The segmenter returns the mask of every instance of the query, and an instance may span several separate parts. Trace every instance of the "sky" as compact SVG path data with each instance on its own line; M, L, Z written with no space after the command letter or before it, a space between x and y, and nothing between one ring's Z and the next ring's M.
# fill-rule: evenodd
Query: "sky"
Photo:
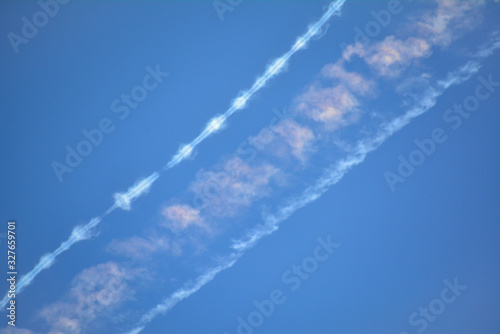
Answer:
M181 1L43 1L0 2L0 104L1 114L0 246L4 255L0 334L161 333L211 333L230 334L277 333L483 333L500 333L500 206L499 95L500 2L492 0L380 1L345 0L327 1L255 1L251 0ZM15 220L15 275L8 274L9 223ZM10 277L15 276L15 297L9 297Z

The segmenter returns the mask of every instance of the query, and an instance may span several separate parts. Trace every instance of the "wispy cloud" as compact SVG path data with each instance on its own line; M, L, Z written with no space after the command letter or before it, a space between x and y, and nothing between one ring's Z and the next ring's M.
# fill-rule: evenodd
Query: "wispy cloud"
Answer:
M346 86L341 84L333 87L324 87L319 83L315 83L308 87L306 91L295 100L297 110L301 113L317 122L322 123L328 131L332 131L350 124L358 120L361 112L359 108L361 103L358 99Z
M345 65L346 59L341 59L334 63L325 65L322 69L319 78L305 89L305 91L294 100L294 107L297 112L317 122L321 123L326 131L333 131L356 122L362 114L361 106L362 104L360 99L365 96L372 97L376 95L376 84L373 80L369 80L359 73L346 70ZM346 52L350 50L352 46L348 46Z
M375 81L367 79L360 74L355 72L351 72L347 71L344 67L344 60L342 59L335 63L324 66L321 72L323 77L331 79L335 82L340 82L346 85L349 89L355 93L362 95L370 95L374 93L375 89Z
M312 152L316 138L312 129L305 125L300 124L292 119L286 119L279 122L275 125L264 129L256 136L252 136L248 139L249 143L260 151L263 151L275 157L288 160L292 157L304 163Z
M111 253L134 259L143 258L158 252L168 252L175 256L181 254L183 246L193 245L198 249L203 249L203 239L207 236L215 236L222 226L221 219L234 217L240 214L257 201L272 194L272 184L285 185L285 175L280 169L262 159L257 159L251 162L247 161L236 155L232 155L210 169L202 169L197 172L195 179L188 188L188 194L203 199L203 205L197 207L174 200L172 204L165 204L160 211L162 218L159 225L168 229L172 234L168 237L161 234L149 232L149 237L133 237L121 240L115 240L107 247ZM308 127L302 125L291 119L285 119L265 130L272 132L270 138L262 143L262 134L249 138L249 142L269 154L282 160L296 159L304 163L312 152L315 139L313 131Z
M173 235L160 237L156 234L150 232L148 237L133 237L119 241L115 240L108 246L108 250L113 253L135 259L150 255L157 252L169 252L174 255L181 255L183 246L192 245L202 249L202 239L215 235L222 226L221 219L234 217L240 214L258 200L271 195L272 191L272 183L284 185L285 176L280 169L262 159L250 162L244 160L238 156L232 155L208 170L203 169L199 170L194 181L189 185L188 194L204 199L204 205L196 207L174 200L172 204L165 205L160 209L162 218L159 225L171 231ZM288 160L292 158L305 162L312 151L315 138L313 131L308 127L302 125L291 119L285 119L266 129L272 132L271 139L263 143L257 141L262 138L261 134L249 138L249 142L253 142L256 146L265 145L260 149L275 157Z
M469 31L476 27L482 18L482 13L480 10L486 1L482 0L470 0L466 1L456 0L438 0L436 9L428 12L421 17L411 22L410 29L416 29L420 35L428 40L429 44L443 46L448 46L452 41L461 36L464 31Z
M167 237L153 234L146 238L135 236L122 240L114 240L108 245L107 250L111 253L115 255L128 257L133 260L143 261L156 253L169 252L176 256L181 254L181 248L178 241L172 241Z
M203 208L204 215L216 218L223 218L232 217L238 214L240 210L251 205L256 200L268 195L270 190L269 186L271 181L280 174L280 170L274 166L268 163L250 163L245 161L239 157L231 157L212 170L201 170L196 174L196 179L189 187L191 192L197 194L202 194L209 200L209 204Z
M116 255L125 256L133 260L139 259L143 260L156 253L169 253L175 256L182 255L184 246L193 246L199 250L204 249L203 240L216 234L221 227L220 219L230 218L242 213L244 209L249 207L256 201L270 195L271 191L270 185L273 180L282 178L280 170L270 164L264 163L249 163L236 156L232 156L209 170L202 169L197 173L196 178L189 186L189 194L203 196L205 205L198 208L188 204L176 201L172 204L166 204L160 210L161 218L158 225L168 230L149 232L146 237L132 237L120 240L113 240L107 247L110 252ZM301 148L299 143L294 143L296 151L300 152ZM164 232L172 232L168 236Z
M176 205L171 205L164 208L162 214L165 218L165 225L169 228L174 231L184 230L192 225L200 227L204 229L208 229L207 225L204 223L204 219L200 215L200 210L194 208L189 205L182 205L174 204Z
M343 56L345 60L349 61L354 54L364 59L366 63L376 70L380 76L392 78L399 76L403 70L410 66L416 59L427 57L432 53L430 51L431 47L425 39L411 37L405 40L396 39L396 36L387 36L384 40L366 48L361 47L360 44L352 45L348 46L344 52Z
M161 170L166 171L174 167L186 159L190 157L194 149L207 138L224 128L228 118L236 112L245 108L249 100L271 80L284 70L292 56L297 52L306 48L312 38L319 36L323 27L332 16L339 14L346 0L335 0L330 3L326 11L319 20L310 25L306 32L298 38L287 52L280 57L269 64L263 74L258 77L250 88L242 92L233 101L230 107L223 114L214 116L198 136L188 144L182 145L177 152ZM133 201L147 193L152 185L160 176L160 172L155 172L146 178L138 181L131 187L126 192L114 194L115 203L101 216L92 220L83 227L84 232L88 233L98 225L103 218L118 208L125 210L130 210ZM21 293L25 287L29 285L41 271L48 269L54 262L57 256L66 251L73 245L78 242L88 238L81 235L75 236L73 232L68 240L62 243L60 247L48 255L41 258L39 263L26 275L22 278L17 287L17 294ZM9 300L7 293L0 303L0 307L4 307Z
M460 84L468 79L481 68L478 63L469 63L457 71L450 73L446 80L440 82L434 87L429 87L414 106L407 110L404 114L381 126L376 134L359 141L356 146L351 149L346 158L341 159L325 170L324 174L311 186L306 189L300 196L291 199L274 213L264 215L264 222L248 232L240 239L234 241L230 247L234 250L217 265L211 268L192 282L188 283L183 287L176 291L144 315L135 327L126 334L138 334L155 318L170 311L176 304L192 295L215 278L217 274L224 270L231 268L246 251L254 246L263 238L271 234L278 229L279 225L297 211L321 197L328 189L340 181L353 167L362 163L368 154L382 145L388 138L408 124L415 118L431 109L436 103L438 97L444 93L451 85Z
M323 130L330 132L357 122L362 115L363 102L361 98L368 97L373 98L376 94L377 85L375 81L355 72L346 70L346 64L354 54L361 57L383 77L396 77L416 60L430 56L433 41L418 37L410 37L403 40L390 36L366 48L361 48L355 45L348 46L341 59L336 62L323 67L319 79L307 87L304 93L297 97L294 102L294 107L299 113L323 125ZM201 170L189 190L204 202L200 208L185 204L172 204L162 209L165 218L164 225L175 232L182 231L192 227L211 230L210 223L221 218L233 217L259 199L271 194L270 181L279 169L275 166L263 163L250 165L239 158L230 158L211 170ZM315 132L311 128L292 119L287 119L261 131L258 135L249 138L249 143L258 149L279 158L286 159L293 157L303 162L313 153L316 139ZM441 8L448 8L452 4L446 1L432 11L428 11L412 24L416 25L428 21L430 17L443 16ZM465 6L458 4L450 15L460 17L476 7L469 5ZM448 23L441 33L456 26ZM409 87L406 81L406 86L400 85L399 90ZM425 79L423 85L429 84ZM417 35L424 34L417 31Z
M64 301L57 302L43 308L40 312L39 316L46 321L50 328L48 334L79 334L83 332L92 321L93 321L102 313L108 312L115 308L133 295L133 291L128 283L135 275L113 262L108 262L85 270L74 278L73 285Z
M423 92L414 100L414 104L402 115L382 124L377 131L363 138L347 150L346 156L327 168L319 179L298 196L291 199L272 214L265 214L263 223L248 232L240 239L233 241L231 247L232 251L215 266L209 269L201 276L176 291L143 316L135 328L127 334L139 334L146 325L159 315L165 314L179 302L189 297L211 281L218 273L232 267L245 252L256 245L261 239L277 230L280 223L287 219L298 210L320 198L328 189L340 181L350 170L364 161L368 154L374 151L395 133L401 130L415 118L423 114L435 106L439 97L451 86L461 84L480 70L480 62L471 61L456 71L450 72L446 78L430 85L430 76L420 82L419 90ZM323 75L343 81L341 85L325 88L321 85L312 86L297 100L304 113L316 120L326 123L325 120L333 119L333 128L345 125L339 115L345 115L361 104L354 94L362 95L374 92L374 83L368 84L354 73L347 73L341 61L324 68ZM430 51L428 46L435 42L417 38L402 40L391 37L374 47L372 65L379 65L378 75L383 76L398 76L402 69L416 59L428 56ZM336 112L327 110L330 105L341 110ZM392 55L394 60L385 60L383 55ZM369 51L362 56L369 59ZM395 49L399 54L391 53ZM399 66L392 66L397 62ZM492 47L490 45L482 50ZM480 54L485 55L486 51Z
M423 15L413 18L404 29L410 33L410 37L401 40L395 36L387 36L384 40L365 47L360 43L355 43L347 46L343 54L344 60L349 61L354 55L361 58L382 77L393 79L397 77L406 69L420 59L430 56L434 46L446 47L454 40L461 36L463 32L474 28L481 20L481 11L484 1L480 0L463 1L457 0L440 0L434 9L426 11Z
M0 330L0 334L36 334L36 333L32 331L27 329L23 329L9 326L10 327L8 327L1 329Z
M58 256L69 249L73 245L81 241L92 237L92 231L101 221L101 217L92 218L86 225L79 225L74 228L70 236L66 241L62 242L58 248L54 251L41 257L41 258L35 267L21 278L16 286L16 294L21 293L26 287L30 285L37 275L41 272L51 267ZM4 307L10 299L7 293L2 300L1 307Z
M500 29L496 29L490 34L488 42L482 45L482 46L478 51L473 54L472 53L472 57L477 58L486 58L491 56L496 50L500 48Z
M309 26L307 32L300 36L288 51L283 55L272 62L266 69L264 73L257 78L249 89L240 93L238 97L234 99L230 107L222 115L218 115L211 120L200 134L189 144L183 145L164 168L165 171L175 166L190 156L194 149L203 141L211 135L220 130L224 125L227 119L236 112L245 108L249 100L259 91L273 78L283 71L286 67L291 57L300 50L305 48L312 38L319 35L323 26L333 16L339 14L346 0L337 0L330 3L327 10L319 20Z
M176 305L183 300L189 297L198 291L204 286L214 279L217 274L233 266L241 255L237 254L231 254L231 255L222 260L220 265L211 268L192 282L190 282L183 287L175 292L143 316L141 318L140 322L131 330L126 333L129 334L137 334L143 331L146 325L159 315L164 314L172 309Z

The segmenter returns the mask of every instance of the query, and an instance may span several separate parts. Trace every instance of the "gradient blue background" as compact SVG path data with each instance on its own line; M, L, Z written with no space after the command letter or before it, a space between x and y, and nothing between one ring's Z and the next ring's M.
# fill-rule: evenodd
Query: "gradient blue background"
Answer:
M112 193L125 190L140 176L146 176L166 163L180 145L193 139L213 115L224 111L240 90L249 87L268 62L288 49L310 22L318 18L327 2L315 1L244 1L220 21L210 1L180 1L70 2L26 45L21 45L19 54L14 53L5 35L11 31L19 33L22 16L29 16L40 8L35 2L0 3L0 73L1 147L0 220L5 230L8 219L17 220L18 271L27 272L37 263L40 256L56 248L71 232L74 226L104 212L112 203ZM246 254L233 268L219 275L213 282L147 327L144 333L236 333L237 316L245 317L254 310L252 301L266 299L275 287L284 290L288 300L254 333L398 333L404 330L417 333L408 323L408 316L440 295L444 280L457 278L469 288L427 329L426 333L472 333L495 334L500 333L500 200L499 155L500 96L497 92L455 132L441 119L445 110L475 91L476 78L449 90L430 112L419 118L389 140L318 201L295 214L281 229ZM340 42L352 43L354 28L370 20L370 11L387 7L384 1L347 1L342 16L331 21L328 33L294 57L287 71L274 80L251 101L249 108L233 117L227 130L201 144L194 160L186 161L159 180L148 196L134 203L134 211L112 213L101 226L99 238L77 244L18 297L18 326L44 332L36 315L41 306L62 298L73 277L84 268L110 259L104 249L109 240L138 233L157 216L160 203L184 191L198 169L216 163L220 157L233 152L246 137L268 124L273 108L284 108L323 67L340 56ZM392 194L382 173L397 168L399 154L406 156L415 148L413 140L427 138L436 126L445 129L449 139ZM111 118L116 128L81 164L60 183L51 168L52 161L64 161L66 144L73 147L84 138L80 131L95 128L103 117ZM283 272L312 254L317 238L329 235L343 246L294 293L280 280ZM143 81L146 66L157 66L170 75L122 122L110 109L111 102ZM491 29L498 25L499 6L488 2L484 26ZM486 61L480 73L500 80L497 54ZM127 307L145 309L158 300L140 299ZM393 20L403 20L418 4L405 2L405 11ZM460 41L462 47L482 35L481 30ZM436 68L447 59L434 59ZM94 333L108 333L107 329L95 328Z

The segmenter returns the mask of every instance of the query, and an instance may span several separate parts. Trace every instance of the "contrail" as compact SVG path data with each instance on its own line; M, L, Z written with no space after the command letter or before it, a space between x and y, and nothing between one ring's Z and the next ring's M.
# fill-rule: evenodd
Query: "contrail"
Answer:
M340 181L351 168L362 163L368 154L380 147L387 139L407 125L415 118L423 114L436 105L438 97L442 95L449 87L463 83L480 70L479 62L471 61L457 71L449 73L446 79L438 82L436 88L429 87L417 104L410 109L403 115L394 119L390 122L383 124L374 137L366 138L358 142L347 157L337 162L325 170L324 174L311 186L306 189L300 196L292 199L285 205L279 208L274 215L264 215L264 223L249 231L243 238L233 241L231 247L233 251L220 264L211 268L193 282L187 284L176 291L142 317L136 326L124 334L138 334L155 318L161 314L165 314L169 311L178 303L192 295L215 278L218 273L232 267L245 252L255 246L260 240L278 230L279 224L286 220L298 210L313 202L319 198L334 185Z
M115 193L114 196L115 202L115 206L122 208L124 210L130 210L132 202L139 197L147 193L154 182L159 178L160 174L156 172L144 179L139 181L131 187L124 193Z
M51 253L43 255L36 266L29 272L20 278L20 279L16 286L16 294L21 293L24 289L26 287L31 284L35 277L42 271L51 267L57 257L62 253L70 249L70 247L79 242L90 238L93 236L92 229L101 223L102 219L113 211L118 207L128 210L130 207L131 202L140 196L147 193L152 183L159 177L159 173L153 173L151 176L139 181L131 187L124 193L118 193L114 195L115 199L115 204L108 209L103 215L91 219L87 224L76 226L66 241L62 242L58 248ZM7 293L1 302L1 308L6 306L10 299Z
M234 99L231 105L224 114L218 115L211 119L202 132L190 143L182 146L179 150L163 168L163 170L167 170L175 166L190 156L196 146L206 139L206 138L220 130L224 125L227 119L236 112L244 108L252 97L257 92L270 80L281 72L285 67L292 56L298 51L306 47L309 41L316 35L321 32L321 29L332 16L338 14L346 0L338 0L330 3L328 9L322 17L316 22L310 26L307 32L298 38L289 51L282 56L271 63L263 74L256 79L251 88L241 93L238 97Z
M24 288L30 284L33 280L41 271L46 269L50 267L54 262L55 258L62 253L67 250L74 244L82 240L87 239L91 237L90 230L98 224L99 224L102 218L98 217L90 220L90 222L83 226L79 225L74 228L69 238L65 241L53 252L49 254L42 256L38 264L27 274L22 277L19 281L16 287L16 294L20 293ZM7 304L10 299L6 295L2 301L2 308Z
M226 120L236 112L244 108L252 97L257 92L282 71L288 63L289 59L298 51L306 47L309 41L319 33L326 22L334 15L338 15L342 7L346 0L337 0L330 3L328 9L318 21L309 26L307 32L298 38L289 51L282 56L271 63L266 69L264 73L256 79L251 88L241 93L235 98L230 106L225 113L213 117L208 123L205 128L191 143L181 146L178 151L162 169L163 173L189 157L197 146L208 137L224 128ZM21 278L16 287L16 293L19 294L25 287L29 285L40 272L50 267L54 262L57 256L66 251L73 245L78 242L90 238L92 234L90 230L97 226L102 220L106 216L118 208L125 210L130 210L132 202L141 196L147 193L152 185L160 176L160 172L155 172L148 177L139 181L123 193L114 193L114 204L101 216L93 219L84 226L76 226L69 238L65 241L52 253L42 256L38 264L27 274ZM9 300L7 293L1 303L0 308L5 307Z

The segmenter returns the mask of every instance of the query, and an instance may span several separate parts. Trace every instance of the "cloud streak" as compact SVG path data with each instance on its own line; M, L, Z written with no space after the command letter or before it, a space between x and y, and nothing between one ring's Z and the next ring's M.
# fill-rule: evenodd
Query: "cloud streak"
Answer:
M209 269L205 273L176 291L144 315L133 329L125 334L138 334L157 316L166 314L178 303L192 295L215 278L217 274L232 267L245 252L255 246L260 240L278 230L280 223L286 220L298 210L320 198L328 189L340 181L353 167L362 163L368 154L380 147L387 139L410 123L413 119L423 114L432 108L437 102L437 98L443 94L449 87L463 83L480 70L479 62L471 61L458 70L449 74L445 80L439 81L435 87L428 87L416 105L407 110L404 114L381 126L376 134L361 140L351 149L346 158L340 160L325 170L323 174L314 184L303 191L301 195L288 201L288 203L281 207L273 214L264 215L264 222L248 232L240 239L232 242L231 247L233 251L228 255L217 265Z
M138 274L128 271L112 262L108 262L86 269L80 273L74 278L72 287L69 292L65 297L65 300L48 305L41 310L39 316L47 322L50 327L49 334L80 334L87 328L89 324L97 318L101 312L108 312L117 307L126 300L130 299L134 292L130 288L129 282Z
M372 45L364 45L359 42L349 45L343 53L344 60L349 61L354 55L362 58L378 75L391 79L398 77L402 72L421 59L429 57L432 53L433 47L438 46L444 48L448 46L464 32L471 30L481 21L480 10L484 4L484 0L461 1L457 0L439 0L434 10L428 11L422 15L409 21L405 29L412 32L413 36L404 40L398 39L394 36L388 36L383 40Z
M175 254L179 254L179 248L177 244L173 242L168 238L163 236L152 235L151 237L145 238L135 236L126 240L119 241L115 239L108 245L107 250L115 255L123 256L138 261L143 261L148 258L153 254L159 252L169 251Z
M307 32L298 38L289 51L271 63L267 68L263 74L256 79L251 88L240 93L238 97L234 99L231 105L224 114L215 116L212 120L210 120L203 131L190 143L182 146L179 150L164 167L165 171L175 166L190 156L194 149L203 141L208 137L223 128L225 121L236 112L244 108L249 100L273 78L279 74L286 66L290 58L298 51L305 48L311 39L321 33L321 29L330 18L334 15L338 15L342 7L346 0L337 0L330 3L328 9L319 20L310 26Z
M431 53L431 46L425 39L412 37L405 40L396 39L394 36L388 36L382 41L366 49L355 46L349 46L344 53L343 56L346 60L350 60L353 55L357 55L365 60L367 64L373 68L382 76L392 78L399 76L401 72L412 64L412 62L418 59L428 57Z
M436 10L428 13L415 23L414 29L432 44L444 47L448 46L452 41L458 37L465 31L470 30L476 26L481 20L481 13L477 10L484 5L485 0L471 0L467 1L453 0L441 0L438 1Z
M76 243L89 238L92 236L91 230L101 222L101 217L91 219L86 225L79 225L74 228L70 236L66 241L62 242L58 248L54 251L41 257L37 265L29 272L21 278L16 286L16 294L18 294L24 290L27 286L31 284L35 277L42 271L51 267L57 257ZM7 294L1 301L1 305L2 309L9 301L10 299Z
M229 108L224 114L213 117L207 124L203 131L190 143L186 145L182 145L178 151L163 168L164 172L174 167L189 157L197 146L208 137L224 128L226 122L229 117L246 106L248 101L272 79L280 73L286 66L291 57L298 51L305 48L311 39L319 35L323 26L333 15L338 15L346 0L338 0L331 2L327 10L319 20L309 26L308 31L298 38L289 51L274 61L268 66L263 74L257 78L251 88L243 92L234 100ZM88 239L92 235L91 230L97 226L102 220L106 216L118 208L125 210L131 210L131 203L139 197L145 195L149 190L153 183L160 177L160 173L155 172L148 177L137 182L124 193L114 193L114 203L102 216L92 219L87 225L75 227L69 238L65 241L52 253L42 256L39 262L29 273L22 277L17 286L17 294L21 293L35 278L40 272L51 267L57 257L62 253L66 251L77 242ZM7 293L2 300L0 306L3 308L9 301Z
M158 179L159 173L154 173L145 179L140 180L125 192L115 194L115 204L111 207L101 216L91 219L87 224L76 226L66 241L62 242L58 248L51 253L43 255L35 267L21 278L16 286L16 294L21 293L26 287L30 285L39 273L51 267L59 255L68 250L75 244L81 241L89 239L94 235L93 229L100 224L103 218L119 207L125 210L130 210L130 206L132 202L139 197L147 193L153 182ZM7 293L0 303L2 308L10 301Z
M131 203L139 197L146 194L149 190L153 183L159 178L160 174L156 172L148 177L137 182L124 193L115 193L114 196L115 202L115 206L127 211L131 209Z

